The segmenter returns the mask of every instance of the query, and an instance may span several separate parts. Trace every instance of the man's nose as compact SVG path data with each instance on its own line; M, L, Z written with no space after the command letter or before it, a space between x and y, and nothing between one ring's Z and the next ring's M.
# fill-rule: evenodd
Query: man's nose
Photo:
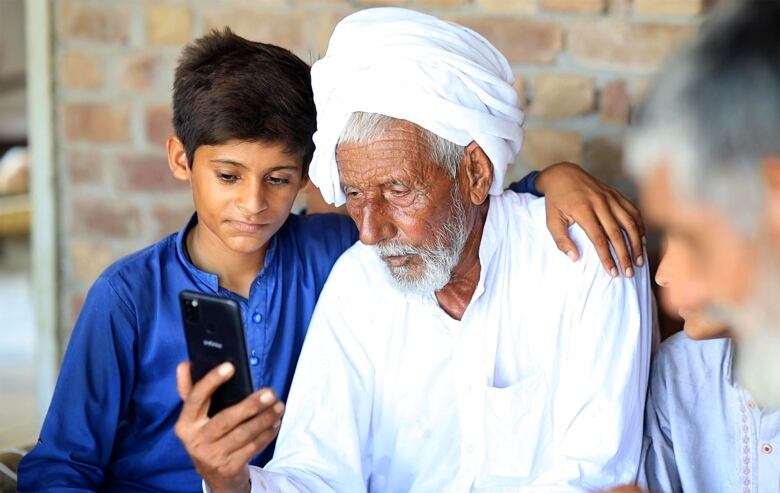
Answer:
M396 230L381 205L372 200L367 202L360 210L360 216L357 224L359 231L359 237L361 242L367 245L374 245L395 236Z

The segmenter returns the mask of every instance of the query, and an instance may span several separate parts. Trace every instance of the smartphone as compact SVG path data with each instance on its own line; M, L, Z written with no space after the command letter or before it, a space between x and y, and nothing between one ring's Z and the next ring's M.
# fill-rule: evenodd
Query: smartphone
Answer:
M210 417L222 410L240 402L253 392L242 319L239 305L234 300L186 290L179 294L184 329L191 366L192 381L196 382L217 366L225 362L231 362L236 370L233 377L218 388L212 396L208 413Z

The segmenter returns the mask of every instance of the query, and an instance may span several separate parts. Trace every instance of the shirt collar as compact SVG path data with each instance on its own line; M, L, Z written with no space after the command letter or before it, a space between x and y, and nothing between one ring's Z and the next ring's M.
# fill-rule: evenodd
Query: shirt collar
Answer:
M186 237L190 230L197 224L198 220L197 213L193 213L190 219L187 223L176 235L176 250L179 261L182 263L190 274L204 284L216 294L219 289L219 283L218 276L212 273L206 272L199 269L192 263L186 251Z
M185 244L187 235L192 228L197 224L198 220L197 213L194 213L187 223L176 235L176 252L179 260L185 267L189 273L209 288L213 293L218 293L220 289L219 284L219 279L216 274L204 271L195 266L188 257ZM269 245L265 256L263 268L257 278L261 277L271 263L275 259L277 252L277 234L274 234L269 241Z

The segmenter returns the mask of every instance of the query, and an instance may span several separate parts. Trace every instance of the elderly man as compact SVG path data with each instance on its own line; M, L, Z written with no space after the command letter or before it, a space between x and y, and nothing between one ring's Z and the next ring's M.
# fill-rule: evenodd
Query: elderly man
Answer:
M628 148L631 168L643 182L643 199L648 218L667 230L670 247L657 279L669 289L669 298L688 322L704 317L731 326L732 331L700 322L691 337L716 339L699 342L681 334L663 343L654 361L647 406L646 455L641 482L654 492L705 491L780 492L780 278L780 11L780 3L773 1L743 1L707 23L700 37L671 62L651 91L633 129Z
M314 65L312 75L318 114L317 150L309 173L327 200L343 202L359 229L361 241L341 256L321 294L296 371L274 458L264 469L251 469L252 491L568 491L589 491L633 480L638 469L652 317L646 268L638 268L632 278L609 276L581 229L571 229L582 258L573 264L547 234L543 199L501 193L504 174L521 146L521 118L508 61L482 37L469 29L404 9L371 9L349 16L337 26L325 57ZM249 489L242 474L234 486Z

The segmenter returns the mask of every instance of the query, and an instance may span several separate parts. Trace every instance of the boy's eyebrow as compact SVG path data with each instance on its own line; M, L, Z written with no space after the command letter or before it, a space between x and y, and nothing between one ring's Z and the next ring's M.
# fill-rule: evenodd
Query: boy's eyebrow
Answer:
M227 164L237 166L244 168L247 168L247 166L240 162L229 159L223 158L219 158L215 159L211 159L210 162L215 163Z
M238 161L233 160L225 158L216 158L209 161L213 163L218 163L232 165L248 169L246 165ZM290 170L297 171L299 168L299 166L288 164L271 167L268 171Z

